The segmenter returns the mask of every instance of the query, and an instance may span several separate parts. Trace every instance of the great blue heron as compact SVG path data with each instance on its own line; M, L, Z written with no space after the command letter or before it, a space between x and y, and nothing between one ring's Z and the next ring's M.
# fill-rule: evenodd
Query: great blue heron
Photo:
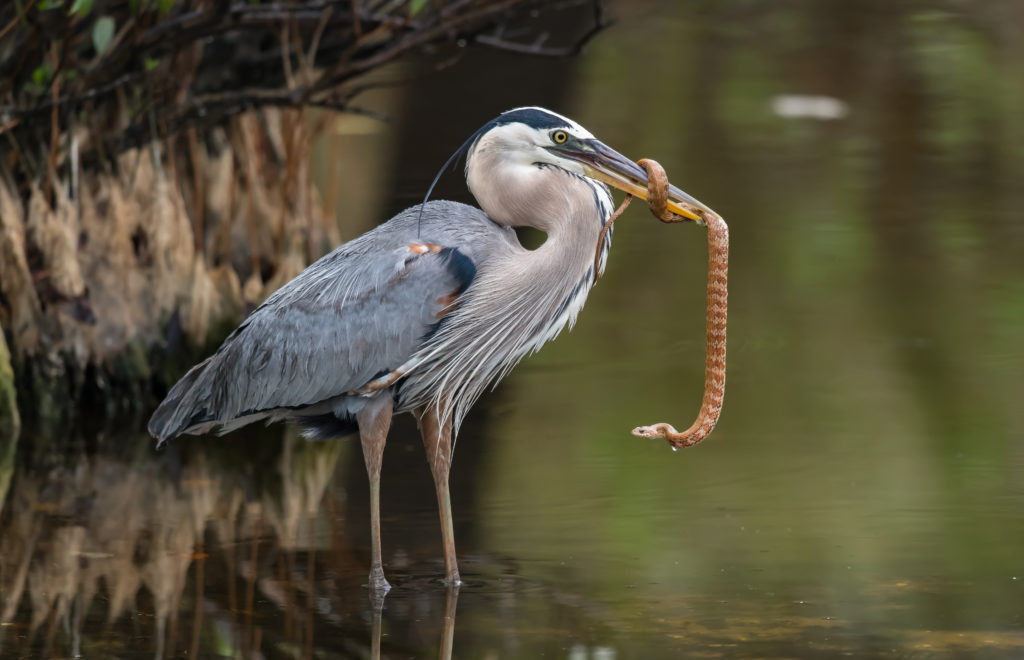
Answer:
M487 385L496 382L523 358L573 324L595 280L594 268L603 271L611 239L608 231L595 264L598 237L614 208L608 184L646 200L648 178L644 169L608 147L574 121L541 107L524 107L505 112L482 127L466 142L466 180L481 209L449 201L433 201L407 210L318 260L272 295L231 334L215 354L190 370L170 391L149 422L149 430L161 443L182 433L226 432L258 420L294 422L318 439L359 432L370 483L372 552L370 588L388 590L382 568L379 517L379 486L382 454L393 413L411 412L417 419L434 479L440 512L447 583L459 584L448 484L453 440L465 415ZM705 206L673 186L670 210L694 221ZM533 251L522 247L512 227L533 227L548 234L544 243Z

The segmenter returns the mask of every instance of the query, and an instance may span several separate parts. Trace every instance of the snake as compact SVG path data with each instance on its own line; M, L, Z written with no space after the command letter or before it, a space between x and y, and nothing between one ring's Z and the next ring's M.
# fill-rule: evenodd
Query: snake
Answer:
M693 209L707 229L708 253L708 268L706 292L705 365L704 391L701 406L696 419L686 430L679 431L672 425L664 422L636 427L631 431L634 436L652 439L665 439L674 450L694 446L707 438L716 426L723 406L726 378L726 343L727 321L729 230L724 220L714 212L702 209ZM681 222L687 220L674 214L667 208L668 194L668 178L662 166L652 159L642 159L637 163L648 172L648 206L654 216L664 223ZM598 247L614 221L620 216L632 199L628 196L606 223L599 237Z

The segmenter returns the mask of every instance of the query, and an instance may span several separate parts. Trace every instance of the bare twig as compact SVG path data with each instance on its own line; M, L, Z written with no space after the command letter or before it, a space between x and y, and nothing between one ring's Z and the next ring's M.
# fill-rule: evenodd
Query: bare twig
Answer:
M349 0L351 8L351 12L353 24L353 30L356 37L358 38L362 36L362 27L357 5L358 0Z
M20 119L16 118L8 121L2 125L0 125L0 135L15 127L20 123Z
M23 19L26 14L35 4L36 0L29 0L22 8L18 15L9 22L0 32L0 39L3 39L7 34L17 23Z
M295 86L295 80L291 65L290 29L288 24L283 24L280 29L281 36L280 37L282 47L281 51L282 55L282 66L284 73L286 87L292 90Z
M364 73L406 56L428 44L462 39L480 46L536 56L563 57L577 52L604 24L599 12L602 0L574 0L565 6L590 5L595 7L594 27L568 47L548 43L546 36L510 36L516 31L500 29L526 6L558 11L540 0L456 0L430 4L410 22L405 3L377 3L352 0L299 0L267 3L197 3L175 15L159 17L155 13L118 17L118 31L103 55L93 55L90 22L55 13L63 22L36 24L22 32L3 27L23 39L21 54L0 64L5 100L0 106L0 134L16 132L20 145L41 144L38 138L57 117L58 129L86 104L94 104L93 113L126 112L126 122L99 122L102 132L82 144L81 166L115 157L121 150L142 144L153 131L163 136L194 126L200 128L221 124L234 113L264 106L293 107L311 106L381 117L351 105L352 98L371 86L351 86ZM32 44L61 42L62 56L52 70L60 82L43 96L20 90L39 63ZM173 64L186 52L195 53L194 74L182 77L181 67ZM235 63L228 73L223 66L225 55ZM65 74L73 69L86 74L74 79ZM264 47L268 35L279 37ZM45 150L36 150L37 157L47 157ZM148 125L151 112L156 130Z
M58 113L58 106L55 101L51 113L51 138L49 151L47 159L47 174L44 197L48 202L53 200L52 195L57 175L55 162L57 157L60 135ZM54 76L51 87L52 98L56 99L59 95L59 86L58 77ZM56 44L51 44L51 53L56 60Z
M328 7L324 11L315 31L306 58L306 66L311 69L315 61L315 57L325 28L332 12L332 8Z

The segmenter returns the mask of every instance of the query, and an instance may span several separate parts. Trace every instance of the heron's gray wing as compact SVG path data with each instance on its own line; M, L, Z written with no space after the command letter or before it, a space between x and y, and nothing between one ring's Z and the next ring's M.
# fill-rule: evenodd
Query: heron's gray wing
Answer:
M403 245L382 255L339 254L309 270L308 275L267 301L236 334L226 352L238 377L237 400L224 408L237 413L273 408L306 406L358 388L407 360L472 278L473 265L456 248L424 244Z
M270 411L299 410L343 395L400 366L431 333L458 296L472 281L475 271L472 246L448 245L417 241L407 222L394 224L394 220L332 252L305 270L275 293L237 328L214 355L191 370L171 391L150 420L150 432L162 440L190 430L203 430L244 417L260 418ZM448 231L445 242L458 242Z

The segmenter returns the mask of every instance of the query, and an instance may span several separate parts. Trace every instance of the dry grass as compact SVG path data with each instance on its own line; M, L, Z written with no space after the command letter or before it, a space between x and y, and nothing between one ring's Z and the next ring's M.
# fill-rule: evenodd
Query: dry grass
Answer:
M338 240L337 230L327 226L312 187L307 156L309 133L302 111L272 109L236 117L231 131L217 131L202 143L184 135L120 155L115 172L96 170L81 173L78 199L70 199L70 185L56 185L51 200L36 186L26 202L18 199L10 174L0 170L0 291L6 303L0 307L0 324L10 333L14 364L35 363L54 380L77 381L90 364L108 371L129 345L160 345L171 317L178 316L186 341L198 348L210 340L212 330L238 322L246 310L294 276ZM151 374L150 364L130 364L128 373Z

